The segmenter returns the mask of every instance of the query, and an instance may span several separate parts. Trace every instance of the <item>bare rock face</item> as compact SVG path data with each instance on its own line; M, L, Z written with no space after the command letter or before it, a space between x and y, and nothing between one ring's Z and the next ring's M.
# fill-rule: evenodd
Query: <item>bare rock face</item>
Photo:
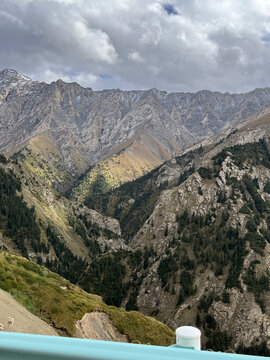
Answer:
M94 311L90 313L86 313L81 320L76 323L76 337L81 338L97 340L113 341L120 342L129 342L127 335L121 334L115 326L109 316L103 312Z
M151 150L159 157L159 143L169 154L173 154L201 140L217 134L237 120L251 116L270 103L270 89L257 89L247 94L235 94L201 91L195 94L189 93L169 93L155 89L144 91L135 91L105 90L96 92L89 88L83 88L75 83L67 84L60 80L49 84L35 82L13 70L6 70L0 71L0 152L10 154L22 148L33 138L46 134L51 138L67 169L72 174L81 174L92 164L104 158L110 153L117 151L128 141L138 134L146 133L154 139Z
M117 251L123 249L127 249L127 246L124 241L121 237L121 230L120 225L118 220L110 217L105 216L92 209L88 209L86 206L80 205L75 211L76 216L82 215L86 217L88 221L94 224L98 225L98 227L102 229L109 230L104 235L97 238L98 243L100 247L103 252L110 250Z
M226 304L219 302L214 302L211 308L211 313L220 325L221 329L227 331L231 328L234 333L234 339L235 347L237 347L243 342L246 347L250 346L254 343L254 339L258 339L258 343L263 338L269 338L270 334L270 320L268 314L263 314L258 304L254 300L253 294L249 293L242 293L242 295L238 289L232 289L230 292L230 304Z
M121 231L120 227L119 222L118 220L110 217L105 216L92 209L88 209L87 207L82 205L82 206L78 207L76 211L77 215L78 214L86 215L89 220L98 225L99 225L99 227L103 229L107 229L120 236L121 236Z

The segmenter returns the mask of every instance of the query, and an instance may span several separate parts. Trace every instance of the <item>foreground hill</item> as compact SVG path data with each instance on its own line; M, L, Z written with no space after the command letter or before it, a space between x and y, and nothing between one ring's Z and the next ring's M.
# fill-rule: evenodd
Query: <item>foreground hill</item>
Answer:
M86 313L97 312L105 313L105 318L103 333L107 334L107 340L110 335L106 332L106 328L111 329L113 325L117 330L119 334L119 339L122 340L121 334L126 335L128 341L134 341L159 345L170 345L174 340L174 333L166 326L152 318L146 317L136 311L129 312L104 304L99 296L88 294L68 281L40 266L18 256L7 252L0 252L0 288L8 292L27 309L34 314L44 320L61 334L67 336L77 336L81 335L77 329L79 325L78 321L81 320ZM19 309L14 302L14 312L5 314L12 316L16 322L21 320L15 316ZM14 324L14 328L23 329L23 324ZM95 317L90 317L91 326L94 328ZM100 326L99 321L99 317L97 317L97 327ZM30 327L29 332L34 328Z

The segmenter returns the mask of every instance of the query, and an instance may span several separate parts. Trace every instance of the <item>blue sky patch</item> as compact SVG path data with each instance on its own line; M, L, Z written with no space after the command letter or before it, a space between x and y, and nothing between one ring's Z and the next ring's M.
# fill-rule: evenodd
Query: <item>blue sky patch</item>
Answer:
M168 15L178 15L178 13L174 6L171 4L167 3L163 5L164 10L166 11Z
M268 45L270 45L270 33L265 33L261 38L263 42L267 44Z
M113 77L108 74L104 73L105 74L99 74L99 77L104 80L110 79Z

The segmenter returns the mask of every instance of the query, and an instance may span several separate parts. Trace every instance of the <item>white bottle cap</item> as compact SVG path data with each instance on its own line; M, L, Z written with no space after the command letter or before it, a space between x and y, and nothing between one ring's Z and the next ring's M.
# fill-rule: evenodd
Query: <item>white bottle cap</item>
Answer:
M194 327L190 326L183 326L176 329L176 344L185 347L192 347L196 350L201 350L201 331L198 329Z

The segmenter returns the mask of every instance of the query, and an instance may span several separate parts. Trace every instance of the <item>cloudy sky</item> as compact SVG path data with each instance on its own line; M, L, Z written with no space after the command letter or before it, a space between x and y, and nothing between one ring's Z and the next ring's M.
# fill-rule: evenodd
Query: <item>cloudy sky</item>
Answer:
M0 68L13 68L29 76L35 80L50 82L60 78L67 82L75 81L83 85L94 89L119 88L126 90L156 88L169 91L197 91L203 89L236 92L247 91L257 87L270 86L270 0L107 0L0 0Z

